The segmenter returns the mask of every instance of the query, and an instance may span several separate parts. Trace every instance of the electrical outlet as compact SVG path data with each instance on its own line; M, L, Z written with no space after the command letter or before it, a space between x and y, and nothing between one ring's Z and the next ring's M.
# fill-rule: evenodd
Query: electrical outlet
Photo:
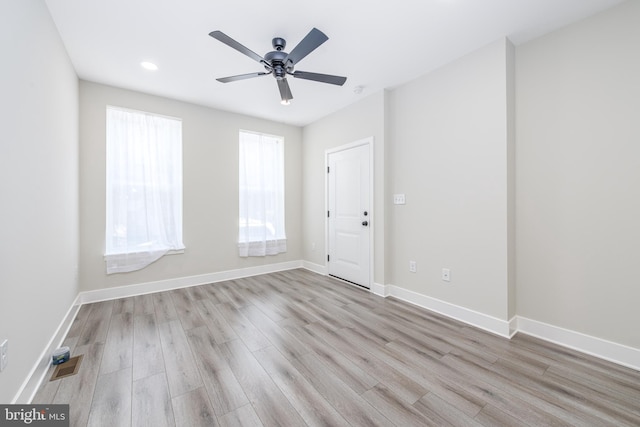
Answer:
M442 271L442 280L445 281L449 282L450 280L450 270L446 268L443 268Z
M409 271L413 273L416 273L417 271L417 266L416 261L409 261Z
M8 341L6 338L0 345L0 371L2 371L6 368L8 360Z

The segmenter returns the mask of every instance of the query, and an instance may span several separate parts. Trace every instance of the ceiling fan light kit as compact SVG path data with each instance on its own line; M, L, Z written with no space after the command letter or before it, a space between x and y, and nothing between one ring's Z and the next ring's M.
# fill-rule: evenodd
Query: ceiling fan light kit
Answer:
M210 32L210 36L258 62L263 65L266 71L232 76L216 79L220 82L225 83L268 75L273 75L276 79L281 98L281 104L288 105L293 98L287 79L288 75L298 78L341 86L346 82L346 77L294 70L295 65L328 39L326 35L314 27L290 53L285 52L286 40L279 37L272 39L272 44L274 51L269 52L262 57L222 32L218 30Z

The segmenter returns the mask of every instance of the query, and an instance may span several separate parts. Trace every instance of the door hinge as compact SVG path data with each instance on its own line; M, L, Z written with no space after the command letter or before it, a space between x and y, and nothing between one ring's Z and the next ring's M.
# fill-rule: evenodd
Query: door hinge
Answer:
M330 217L330 211L327 211L327 217Z
M327 166L327 173L330 173L330 168L331 167Z
M327 262L331 261L330 260L330 256L328 253L327 258Z

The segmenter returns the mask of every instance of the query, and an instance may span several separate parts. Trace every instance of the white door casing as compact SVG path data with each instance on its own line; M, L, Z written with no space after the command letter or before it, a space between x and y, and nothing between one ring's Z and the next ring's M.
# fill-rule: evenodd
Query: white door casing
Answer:
M328 151L327 152L327 246L328 250L327 271L331 275L368 288L371 288L371 251L370 247L373 221L371 193L372 148L371 139L367 139Z

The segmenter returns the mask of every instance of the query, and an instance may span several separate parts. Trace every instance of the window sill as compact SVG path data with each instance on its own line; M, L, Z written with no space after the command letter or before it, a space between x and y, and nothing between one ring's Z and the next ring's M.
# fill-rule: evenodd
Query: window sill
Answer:
M183 254L185 253L185 249L181 249L177 250L170 250L163 256L170 255L176 255ZM108 254L103 255L104 260L106 261L108 256L126 255L128 255L124 253L115 253L106 255ZM129 255L135 255L143 252L134 253L136 252L132 253L127 254Z

